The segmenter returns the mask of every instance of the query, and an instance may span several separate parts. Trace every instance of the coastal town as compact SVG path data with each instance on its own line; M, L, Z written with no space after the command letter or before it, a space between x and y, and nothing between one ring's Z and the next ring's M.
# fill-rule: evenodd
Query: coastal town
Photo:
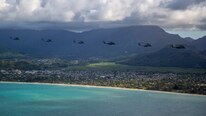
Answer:
M0 81L21 82L30 82L49 83L72 84L102 86L119 87L136 89L153 90L173 92L186 93L198 94L202 94L206 95L206 76L205 78L206 73L202 72L203 73L198 73L170 72L158 72L133 70L125 69L126 70L119 69L115 69L109 70L106 68L99 69L97 68L88 69L90 68L68 68L68 64L72 67L78 66L80 65L79 61L75 61L63 62L61 59L59 63L58 60L42 60L37 62L31 60L30 62L22 61L16 62L12 61L12 65L10 61L1 61ZM9 63L14 67L5 65L5 63ZM22 67L20 63L23 63L26 67ZM81 64L82 65L87 61L82 61Z

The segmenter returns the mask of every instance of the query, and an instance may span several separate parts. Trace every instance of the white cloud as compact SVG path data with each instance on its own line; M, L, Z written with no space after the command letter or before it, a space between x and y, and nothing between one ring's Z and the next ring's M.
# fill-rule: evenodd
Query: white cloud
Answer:
M125 19L131 19L136 20L136 24L149 24L158 25L169 28L193 28L197 25L206 25L206 22L202 21L205 19L206 21L206 1L202 0L197 0L200 2L194 2L194 0L189 0L191 4L187 3L186 5L184 4L185 9L174 9L174 5L176 4L177 0L0 0L0 18L1 24L6 25L6 23L13 22L12 24L19 23L29 22L33 23L40 22L70 23L77 22L85 23L100 22L120 22L123 24L127 25ZM172 4L172 8L169 7L171 3Z
M5 0L0 0L0 9L1 11L5 9L5 8L9 6L9 4L5 2L7 1Z
M189 30L196 28L196 26L201 25L205 25L206 23L206 22L202 22L200 21L206 18L206 13L205 15L206 9L206 2L201 4L196 5L192 5L186 9L184 10L171 10L169 11L170 15L166 18L167 22L165 20L166 25L170 25L174 27L175 25L178 29L178 26L185 26L190 25Z

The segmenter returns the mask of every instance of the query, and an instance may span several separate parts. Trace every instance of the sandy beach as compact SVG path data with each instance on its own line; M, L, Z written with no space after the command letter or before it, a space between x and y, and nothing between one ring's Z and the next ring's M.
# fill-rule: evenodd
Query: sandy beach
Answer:
M30 84L45 85L49 85L60 86L64 86L77 87L92 88L96 88L111 89L126 90L134 91L138 91L153 92L159 93L172 94L184 95L195 96L201 96L206 97L206 95L196 94L183 93L171 92L164 91L150 90L139 89L133 88L126 88L118 87L102 86L86 85L71 84L51 83L47 83L31 82L14 82L4 81L0 81L0 83L7 83L22 84Z

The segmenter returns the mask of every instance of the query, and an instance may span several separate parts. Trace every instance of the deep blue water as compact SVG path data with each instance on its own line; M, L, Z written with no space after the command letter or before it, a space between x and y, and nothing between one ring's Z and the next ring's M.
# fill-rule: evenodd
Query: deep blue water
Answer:
M116 89L95 88L81 87L73 87L65 86L47 85L25 84L4 83L0 83L0 116L206 116L206 97L202 96L183 95L141 91L118 90Z

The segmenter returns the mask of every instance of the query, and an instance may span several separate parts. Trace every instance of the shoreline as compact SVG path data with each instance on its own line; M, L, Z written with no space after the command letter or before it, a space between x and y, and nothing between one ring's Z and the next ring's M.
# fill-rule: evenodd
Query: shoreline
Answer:
M10 84L8 83L15 84L27 84L46 85L62 86L75 87L91 88L95 88L110 89L123 90L136 91L151 92L159 93L170 94L182 95L193 96L199 96L206 97L206 95L198 94L183 93L173 92L164 91L152 90L139 89L133 88L127 88L119 87L103 86L87 85L76 84L72 84L56 83L49 83L33 82L20 82L4 81L0 81L0 83L6 83Z

